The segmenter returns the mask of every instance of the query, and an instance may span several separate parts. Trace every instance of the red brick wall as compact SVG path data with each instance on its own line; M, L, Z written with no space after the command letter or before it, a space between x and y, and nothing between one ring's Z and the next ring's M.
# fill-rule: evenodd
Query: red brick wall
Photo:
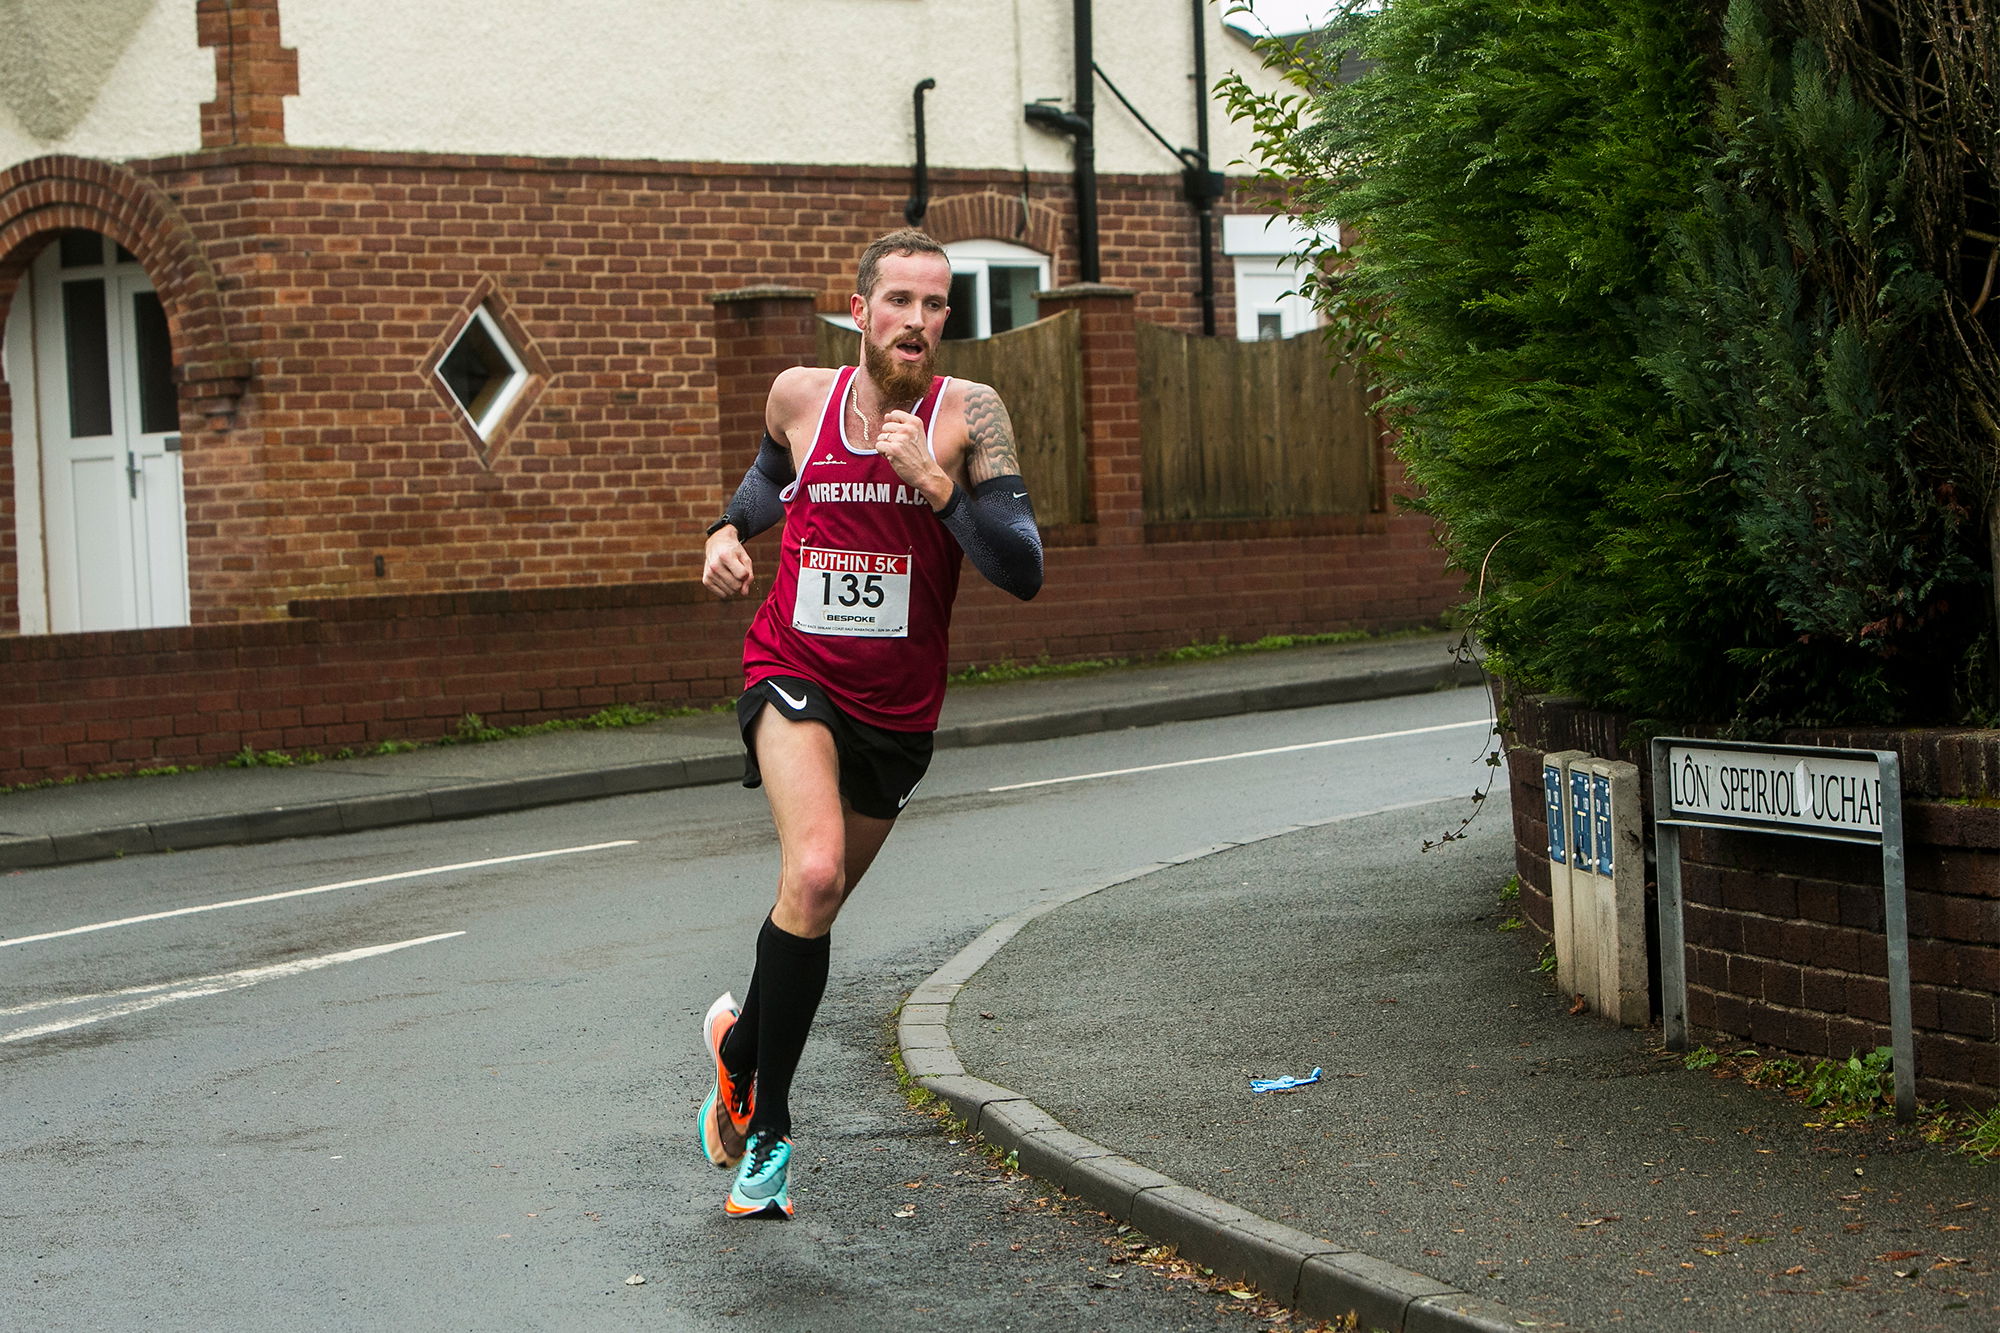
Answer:
M197 624L274 617L296 597L533 587L685 577L698 562L699 529L726 496L728 465L755 440L723 439L713 371L716 291L774 282L818 290L822 309L843 308L860 246L900 222L908 185L905 171L395 155L255 147L117 166L49 158L0 176L0 302L11 296L14 276L57 226L91 226L134 250L162 288L182 378L192 617ZM1134 289L1141 318L1198 329L1196 225L1173 177L1106 176L1100 185L1106 279ZM535 400L501 443L480 447L426 374L471 301L485 293L547 368ZM952 239L996 229L1053 253L1058 284L1076 270L1066 174L1030 178L1025 207L1018 175L936 172L932 213ZM1219 309L1232 302L1229 263L1217 255ZM257 87L284 82L276 65ZM9 566L0 602L15 595Z
M301 606L301 619L223 625L0 639L0 672L10 684L0 700L0 783L159 764L210 765L244 748L325 751L388 739L444 735L469 711L497 722L586 714L620 701L670 705L710 701L735 687L737 616L692 585L683 583L335 601Z
M1887 972L1879 855L1871 848L1785 837L1686 829L1682 843L1689 1019L1698 1041L1715 1032L1803 1055L1839 1059L1889 1043ZM2000 1089L2000 808L1990 804L1992 776L2000 774L2000 732L1832 733L1786 733L1782 743L1896 750L1901 759L1905 798L1906 886L1919 1095L1985 1108ZM1506 709L1518 743L1509 750L1510 793L1523 902L1532 921L1547 933L1550 921L1541 763L1544 752L1575 749L1639 764L1651 802L1646 752L1619 752L1629 719L1510 693Z
M214 48L216 61L216 98L201 107L202 144L207 149L242 144L283 144L285 136L284 96L299 92L297 51L282 45L279 0L197 0L197 40L201 46Z
M1099 192L1099 225L1101 281L1137 291L1137 317L1189 333L1201 333L1201 308L1196 298L1200 280L1199 222L1188 206L1162 207L1160 186L1141 177L1100 177ZM1218 206L1212 227L1215 324L1219 333L1233 335L1235 327L1234 263L1221 253L1221 214L1235 209L1227 203ZM1172 183L1176 193L1180 183L1177 176Z
M1103 174L1099 178L1100 282L1136 292L1138 317L1192 334L1201 332L1199 221L1181 198L1179 178ZM1018 186L934 199L922 226L943 242L987 237L1014 242L1056 257L1054 286L1077 280L1077 262L1069 220L1072 197L1069 177L1036 180L1037 198L1023 209ZM1212 225L1214 301L1218 331L1227 334L1234 329L1234 263L1221 253L1222 214L1263 211L1252 189L1238 184L1217 204Z
M252 147L113 166L85 163L35 179L34 208L0 188L0 302L11 294L12 278L54 225L95 226L125 243L160 277L184 379L183 426L192 615L197 624L272 617L298 597L535 587L687 577L698 563L699 529L724 499L723 467L755 441L718 438L713 292L772 282L818 290L822 308L843 308L860 246L900 222L909 184L904 170L476 158ZM1141 315L1198 328L1193 222L1174 176L1104 178L1104 270L1136 290ZM501 445L478 448L425 372L471 300L485 290L548 367L538 398ZM1075 273L1066 175L1031 178L1021 239L1053 245L1057 282ZM935 172L933 210L957 227L977 226L994 199L1019 200L1023 181L1007 173ZM83 190L89 206L60 206Z

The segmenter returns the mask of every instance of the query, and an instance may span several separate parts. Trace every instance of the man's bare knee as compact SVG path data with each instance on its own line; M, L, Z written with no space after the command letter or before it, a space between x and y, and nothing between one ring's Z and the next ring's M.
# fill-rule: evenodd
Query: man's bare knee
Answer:
M812 928L792 932L811 936L823 933L830 928L847 896L847 882L842 856L837 849L820 848L806 851L787 859L780 885L779 914Z

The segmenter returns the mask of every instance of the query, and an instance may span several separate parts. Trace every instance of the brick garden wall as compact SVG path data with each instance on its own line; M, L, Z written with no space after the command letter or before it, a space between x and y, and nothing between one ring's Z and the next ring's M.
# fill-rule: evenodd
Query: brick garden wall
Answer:
M1703 830L1682 830L1689 1021L1701 1041L1711 1032L1807 1056L1841 1059L1888 1043L1888 989L1879 856L1875 849L1806 839ZM2000 805L2000 731L1862 732L1796 731L1778 738L1781 743L1892 750L1899 753L1905 797L1906 879L1919 1096L1987 1108L2000 1093ZM1525 914L1547 934L1551 925L1541 766L1544 752L1574 749L1638 764L1650 812L1650 778L1645 750L1622 747L1629 720L1556 701L1508 693L1505 702L1510 729L1509 783Z
M755 601L717 602L693 580L608 586L304 601L288 620L0 640L0 784L165 764L212 765L244 748L331 751L450 733L468 712L500 726L587 715L615 703L694 707L727 700L740 688L741 642ZM1000 661L1067 660L1146 653L1196 640L1430 623L1442 604L1437 581L1418 572L1433 558L1416 534L1389 541L1356 533L1102 550L1086 545L1051 549L1044 593L1030 604L1017 603L968 573L954 620L954 667ZM775 533L751 547L766 567L775 554Z

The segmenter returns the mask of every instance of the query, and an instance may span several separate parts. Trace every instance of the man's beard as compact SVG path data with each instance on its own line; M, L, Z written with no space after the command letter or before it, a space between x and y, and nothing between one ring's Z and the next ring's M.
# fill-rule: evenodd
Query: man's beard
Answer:
M919 362L905 363L892 357L891 349L880 346L864 335L863 344L865 368L869 377L881 392L885 407L900 407L907 402L913 406L929 388L935 374L936 346L927 342L924 355Z

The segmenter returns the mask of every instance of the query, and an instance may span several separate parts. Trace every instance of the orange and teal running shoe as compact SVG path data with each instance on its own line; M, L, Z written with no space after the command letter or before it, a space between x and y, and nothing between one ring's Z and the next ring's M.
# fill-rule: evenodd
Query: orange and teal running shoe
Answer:
M706 1157L720 1169L735 1167L745 1153L748 1124L754 1105L754 1084L747 1081L740 1089L721 1058L722 1041L737 1020L739 1011L731 993L724 993L711 1005L703 1021L704 1042L715 1066L715 1080L699 1114L699 1131Z
M728 1215L739 1217L769 1216L790 1219L794 1214L788 1191L788 1169L792 1146L790 1139L765 1131L758 1131L749 1138L746 1152L725 1205Z

